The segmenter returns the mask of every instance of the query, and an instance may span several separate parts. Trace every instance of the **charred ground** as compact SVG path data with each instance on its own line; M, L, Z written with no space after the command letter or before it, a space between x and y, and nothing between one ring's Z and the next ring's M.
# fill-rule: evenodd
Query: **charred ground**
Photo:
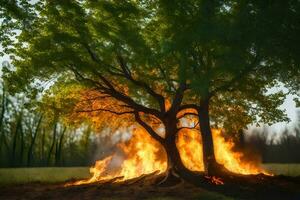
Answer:
M170 180L162 185L157 185L162 176L152 174L133 179L120 182L116 182L118 178L104 182L82 185L68 185L73 182L54 184L47 184L35 183L11 186L5 186L0 188L0 199L87 199L288 199L295 200L300 199L300 177L274 176L272 177L263 175L243 176L227 176L222 178L224 185L216 185L211 183L207 178L199 177L198 186L176 180Z

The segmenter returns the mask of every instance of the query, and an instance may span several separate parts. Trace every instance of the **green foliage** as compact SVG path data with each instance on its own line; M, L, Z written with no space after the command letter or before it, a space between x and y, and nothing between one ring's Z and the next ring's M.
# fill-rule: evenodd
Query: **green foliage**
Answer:
M31 3L25 0L0 0L0 44L2 47L4 51L0 52L0 56L4 56L4 53L9 54L12 52L11 46L14 42L15 36L16 36L18 31L21 30L30 29L31 23L31 19L32 21L35 16L35 12Z
M267 93L267 89L276 86L279 81L290 89L289 93L299 94L299 84L300 70L298 57L295 53L300 51L298 44L300 39L296 35L300 33L298 21L299 17L299 2L295 1L275 2L266 2L250 1L246 2L222 1L178 1L172 2L162 1L159 9L163 19L167 20L166 27L167 54L181 54L184 58L185 77L189 78L193 94L202 99L211 99L211 113L213 122L229 129L240 129L253 122L270 124L275 122L288 120L283 110L278 109L287 95L280 91L274 94Z
M229 128L238 129L254 122L272 123L288 119L283 111L279 109L286 95L281 92L269 95L266 90L280 82L290 89L289 93L298 94L300 72L299 63L299 24L299 1L292 0L281 2L240 1L204 0L199 1L185 0L167 1L163 0L147 1L64 1L54 0L52 1L41 1L33 7L40 14L31 21L31 29L23 29L14 48L14 70L6 70L6 79L13 91L36 88L35 82L53 81L57 86L57 99L52 102L62 108L69 107L58 102L64 92L68 92L70 87L66 84L65 79L78 81L82 86L103 91L102 86L107 84L102 77L106 78L122 95L128 96L135 102L156 110L159 106L155 99L144 86L145 84L164 97L172 100L180 83L187 82L188 88L184 95L184 104L189 103L198 104L199 100L210 99L210 108L213 122ZM129 73L135 80L143 81L142 87L123 74ZM127 72L122 71L122 64L127 64Z

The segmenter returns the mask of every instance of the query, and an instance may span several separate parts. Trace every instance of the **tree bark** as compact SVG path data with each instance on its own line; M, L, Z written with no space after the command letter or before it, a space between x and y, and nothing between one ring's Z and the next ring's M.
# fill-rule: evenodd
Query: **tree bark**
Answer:
M156 136L155 132L147 123L143 122L139 116L140 115L136 115L136 119L139 124L151 135L153 139L160 143L165 150L167 158L167 168L165 173L166 175L165 179L159 183L169 182L168 181L168 180L181 179L190 180L195 177L195 173L192 172L185 167L181 159L180 154L178 150L176 145L178 129L177 126L177 122L176 115L174 114L168 113L168 115L166 115L164 119L165 133L165 138L161 138L160 136Z
M58 143L56 143L55 161L55 166L60 166L62 165L61 160L62 150L64 135L66 131L66 129L68 128L64 127L59 138Z
M198 112L200 128L201 135L202 139L203 153L203 160L205 173L210 174L211 170L213 169L216 162L214 151L212 133L210 128L209 109L209 99L205 99L200 101L200 106Z
M168 163L167 170L168 170L167 174L173 175L178 177L179 176L178 171L181 168L183 168L183 165L181 161L179 152L176 146L176 140L177 132L176 121L172 122L169 120L165 125L165 140L163 143L167 156L167 165Z
M12 153L10 165L13 167L15 167L16 163L16 158L17 148L18 136L20 128L21 125L22 127L22 115L21 115L17 117L17 120L15 129L13 137L12 146Z
M150 134L153 139L160 143L165 150L167 158L167 165L166 176L164 180L159 183L169 182L167 180L173 180L170 182L174 182L174 179L184 180L192 183L196 185L199 185L201 181L200 177L201 173L191 171L185 167L181 159L179 151L176 144L177 142L177 135L179 131L177 127L177 122L178 120L176 116L176 112L167 112L162 120L165 127L165 138L161 138L152 128L139 117L138 112L136 115L136 119L139 124Z
M174 177L174 176L180 179L188 181L193 183L197 182L197 178L199 174L200 173L193 172L186 168L181 159L179 151L176 144L177 142L177 135L179 131L177 127L177 122L176 117L172 117L174 118L167 119L165 125L166 137L164 142L163 145L167 154L168 162L168 170L167 175L171 176L170 178Z
M1 106L0 121L0 135L1 133L0 138L0 151L2 151L2 141L6 140L5 139L4 130L3 125L6 108L5 103L6 105L6 99L4 85L3 86L2 97Z
M57 122L55 122L53 130L53 134L52 143L49 150L47 160L47 165L48 167L51 163L50 164L51 158L51 156L56 142L57 126Z
M200 131L202 139L203 155L204 170L205 174L210 176L213 175L222 175L225 173L229 174L229 171L225 169L223 165L218 164L215 157L213 139L212 133L210 125L209 106L209 98L206 98L200 101L200 105L198 109L199 122L200 126Z
M45 142L45 131L46 133L45 128L43 128L42 136L41 147L41 160L40 158L42 166L45 166L46 162L45 161L45 146L44 148Z
M33 151L36 139L40 126L42 119L42 115L41 115L37 123L37 127L36 125L35 130L31 139L31 143L29 149L28 148L27 161L27 166L29 167L31 164L31 160L33 156Z
M19 162L19 166L23 166L23 162L24 148L25 144L23 143L25 143L24 138L24 134L22 124L20 126L20 149Z

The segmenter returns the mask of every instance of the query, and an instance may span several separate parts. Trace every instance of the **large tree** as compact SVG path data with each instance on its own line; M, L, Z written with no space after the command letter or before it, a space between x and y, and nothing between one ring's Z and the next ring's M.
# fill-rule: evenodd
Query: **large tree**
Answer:
M155 6L144 2L135 3L125 1L121 3L102 1L98 2L52 1L47 1L38 6L39 12L31 27L30 31L24 30L18 38L18 43L14 48L16 58L13 63L16 69L9 72L7 77L9 82L14 83L10 85L12 90L36 88L38 83L49 80L62 83L68 80L75 80L100 94L98 98L103 98L106 102L110 101L115 104L108 108L99 108L95 111L109 112L118 115L132 115L141 126L145 128L152 137L165 147L168 157L169 171L174 171L173 165L186 170L180 159L175 143L177 130L177 117L186 87L186 78L181 77L183 67L180 63L181 55L164 57L161 53L161 32L165 27L157 27ZM156 132L155 128L145 121L149 118L153 121L158 121L165 126L164 136Z
M188 115L198 115L203 144L205 165L206 172L215 172L216 165L210 124L230 127L232 121L237 130L254 121L271 122L285 119L284 113L278 109L284 98L284 93L266 94L267 88L275 85L279 81L285 83L294 93L298 88L295 84L299 76L299 63L296 52L298 47L294 45L298 29L296 23L298 3L290 0L284 8L285 3L267 4L251 1L244 2L201 0L203 1L124 1L120 2L110 1L60 1L44 1L36 6L38 13L30 29L24 29L18 38L18 43L14 48L16 58L13 63L16 69L6 74L12 89L35 88L40 81L65 82L75 80L89 89L97 91L102 102L111 102L112 106L97 108L97 111L107 112L117 115L131 115L156 140L161 143L167 152L170 171L189 178L194 174L188 171L183 164L176 146L177 133L183 127L178 127L180 119ZM154 126L149 121L159 122L164 125L165 131L163 135L158 133ZM273 18L281 6L288 19ZM282 29L288 32L290 37L286 36ZM235 120L242 115L240 122ZM265 25L269 29L262 29Z
M206 172L216 173L220 168L215 159L211 129L211 122L215 126L230 126L236 131L254 122L272 123L287 120L283 111L279 109L287 93L280 92L267 92L270 88L282 84L289 89L289 93L299 94L299 59L297 52L299 53L299 46L295 45L299 43L299 23L299 1L274 2L244 1L239 2L231 1L160 1L158 12L165 17L159 18L167 22L161 24L167 24L164 38L170 55L179 54L184 55L184 71L188 81L188 87L191 88L186 96L195 96L197 103L193 102L182 106L182 108L193 108L197 110L203 143L204 161Z

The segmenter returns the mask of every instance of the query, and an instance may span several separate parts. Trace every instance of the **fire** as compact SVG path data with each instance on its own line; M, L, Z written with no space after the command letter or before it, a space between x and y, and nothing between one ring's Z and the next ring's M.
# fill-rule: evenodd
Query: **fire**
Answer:
M231 139L227 140L223 137L221 129L213 129L212 131L214 146L215 156L218 163L224 165L224 167L230 171L238 174L242 174L246 175L264 173L262 174L270 175L264 170L257 165L259 164L243 160L244 156L242 152L233 151L235 144ZM185 166L189 169L195 171L202 171L204 170L202 150L202 143L200 135L198 131L194 130L185 129L179 133L179 139L177 145L181 154L181 158Z
M235 146L234 142L230 139L226 141L224 137L223 138L221 129L213 129L212 131L214 146L215 156L218 163L221 164L230 171L235 173L242 174L246 175L264 173L262 174L271 175L257 165L259 164L243 160L244 154L241 152L233 151L234 146Z
M201 138L198 130L183 129L179 134L178 136L177 147L179 150L182 161L186 167L190 170L195 171L202 171L204 170L203 159L203 155Z
M90 169L90 172L94 175L88 180L75 182L75 184L83 184L111 180L120 181L134 178L155 172L162 173L167 169L166 154L161 145L152 139L144 129L138 128L132 129L132 136L130 140L125 142L120 142L117 146L119 150L112 155L96 162L95 166ZM239 152L233 151L234 144L232 140L225 140L222 135L222 131L218 129L212 130L214 142L214 149L217 162L221 164L230 171L241 174L258 174L260 173L269 174L256 164L243 161L243 153ZM203 171L204 167L203 163L202 144L201 138L198 130L184 129L178 133L177 147L179 150L182 161L187 168L193 171ZM223 181L217 177L205 177L215 184L223 184Z
M94 175L89 180L79 181L75 183L75 185L91 183L96 182L100 182L115 179L119 181L136 178L144 174L149 174L157 171L159 173L164 172L167 167L166 159L166 155L164 151L159 144L150 137L147 132L142 129L136 128L132 130L132 136L129 141L119 143L117 146L120 151L103 159L96 162L95 166L90 169L90 172Z

